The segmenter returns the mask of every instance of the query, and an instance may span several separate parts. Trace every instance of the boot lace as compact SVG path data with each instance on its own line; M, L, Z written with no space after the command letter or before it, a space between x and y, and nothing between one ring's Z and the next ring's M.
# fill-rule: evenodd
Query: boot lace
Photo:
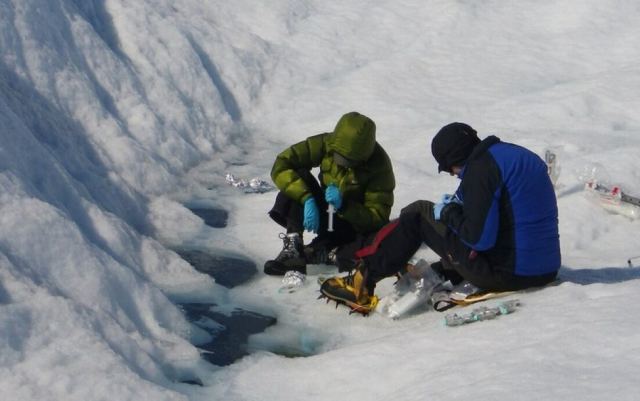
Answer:
M288 235L284 233L280 233L279 238L283 240L283 248L279 255L276 258L276 260L280 261L292 258L298 257L299 255L296 242L293 238Z

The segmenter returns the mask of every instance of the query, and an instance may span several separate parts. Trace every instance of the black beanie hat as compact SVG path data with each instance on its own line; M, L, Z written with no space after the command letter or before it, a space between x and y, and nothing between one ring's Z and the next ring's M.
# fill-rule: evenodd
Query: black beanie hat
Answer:
M438 172L445 171L451 171L451 167L455 165L464 165L474 148L480 141L475 130L467 124L455 122L447 125L440 129L433 139L431 145L432 154L438 163Z

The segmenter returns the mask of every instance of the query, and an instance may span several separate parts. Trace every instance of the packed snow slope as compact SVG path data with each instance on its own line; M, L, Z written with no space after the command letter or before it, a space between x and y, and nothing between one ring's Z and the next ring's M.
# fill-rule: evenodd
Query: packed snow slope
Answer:
M46 400L322 400L349 397L382 400L544 399L637 400L636 373L640 367L639 295L640 270L627 266L627 259L640 255L639 221L609 213L583 193L581 180L597 166L598 177L640 196L640 47L640 6L635 1L406 1L356 0L347 2L304 0L251 1L143 0L0 0L0 392L5 399ZM275 155L287 146L313 134L330 131L341 115L354 109L376 120L378 141L391 155L397 180L396 201L392 214L415 199L434 199L456 188L456 179L440 175L428 149L432 135L443 125L457 120L472 124L483 137L491 133L541 154L551 147L559 157L561 172L557 188L563 261L560 285L522 296L523 308L515 314L461 328L443 328L441 314L425 311L395 322L378 313L364 319L318 301L314 275L334 272L317 266L305 287L292 294L278 294L279 280L259 274L251 283L228 290L193 269L170 249L187 246L250 257L259 265L279 252L278 228L265 216L276 193L246 195L224 184L224 172L266 179ZM174 301L209 301L228 309L239 306L278 317L278 324L249 341L254 353L229 367L217 368L203 363L191 342L205 335L187 322ZM186 206L223 207L230 211L229 226L223 229L208 228ZM303 358L286 358L287 353L317 354ZM391 290L391 283L382 282L380 296ZM198 378L204 387L180 383Z

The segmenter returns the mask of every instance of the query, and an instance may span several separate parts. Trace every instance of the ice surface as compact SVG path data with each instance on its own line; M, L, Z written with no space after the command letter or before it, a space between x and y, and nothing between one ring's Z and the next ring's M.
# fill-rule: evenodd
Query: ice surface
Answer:
M640 26L640 11L634 2L575 1L453 2L448 0L330 2L314 0L241 1L147 0L0 0L0 395L15 400L326 400L352 394L363 399L390 400L536 399L636 400L636 373L640 367L638 269L627 267L627 260L639 254L638 221L611 214L584 196L579 176L584 166L599 163L628 194L639 194ZM354 109L368 115L377 123L377 139L392 158L398 186L392 215L414 199L434 199L455 189L456 179L439 175L429 150L430 137L446 122L467 121L483 136L491 134L527 146L540 155L553 147L563 168L557 181L563 266L561 285L526 295L518 314L453 330L442 326L442 315L426 311L395 322L377 313L362 319L318 301L314 277L336 271L313 265L307 284L292 294L279 294L280 280L260 274L230 290L194 269L171 249L197 249L222 257L242 255L260 267L280 250L279 229L266 216L276 192L246 194L226 184L224 173L267 180L275 155L289 145L317 133L331 131L341 115ZM215 337L191 326L176 304L216 304L216 311L228 315L238 308L276 317L278 323L246 341L253 353L222 369L206 363L192 343ZM187 207L218 208L228 211L226 227L209 227ZM385 281L377 288L381 297L392 289ZM215 321L200 322L215 332Z

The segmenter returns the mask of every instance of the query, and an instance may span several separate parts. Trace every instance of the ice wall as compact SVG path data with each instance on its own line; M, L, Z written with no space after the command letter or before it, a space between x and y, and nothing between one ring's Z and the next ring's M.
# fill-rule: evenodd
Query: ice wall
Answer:
M260 55L262 42L239 32L234 45L219 35L219 17L204 2L190 1L64 0L0 0L0 393L14 399L114 399L130 399L142 394L157 400L182 398L163 387L189 378L199 354L188 342L190 327L165 294L179 287L219 289L209 280L154 240L148 202L158 195L174 190L187 170L205 160L225 161L237 157L250 143L242 124L242 110L260 88L261 76L255 70L260 59L243 57L248 51Z

